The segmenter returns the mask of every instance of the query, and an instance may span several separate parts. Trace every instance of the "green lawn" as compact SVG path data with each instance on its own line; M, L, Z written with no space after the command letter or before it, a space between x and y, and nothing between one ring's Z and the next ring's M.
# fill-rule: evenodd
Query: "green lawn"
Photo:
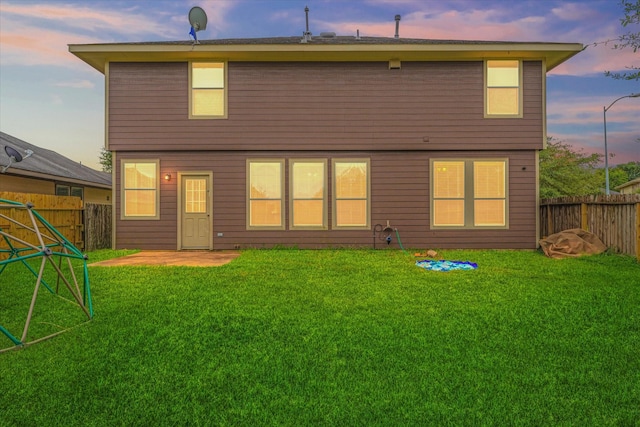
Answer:
M129 426L199 425L276 425L280 426L343 425L517 425L640 426L640 264L632 257L605 255L556 261L530 251L442 251L443 258L478 262L479 270L441 273L415 267L413 257L397 250L248 250L230 264L213 268L169 267L90 267L95 318L83 325L83 314L74 305L41 291L33 321L34 334L50 333L50 328L80 325L63 334L22 350L0 353L0 425ZM0 324L21 333L34 279L14 263L0 277ZM115 256L113 251L89 254L92 261ZM12 344L0 334L0 349Z

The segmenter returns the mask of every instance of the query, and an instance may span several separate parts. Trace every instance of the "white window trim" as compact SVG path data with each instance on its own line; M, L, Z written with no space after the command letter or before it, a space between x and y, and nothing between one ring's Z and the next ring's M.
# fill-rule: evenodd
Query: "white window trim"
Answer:
M519 59L489 58L483 61L483 81L484 109L484 118L523 118L523 61ZM519 82L518 91L518 114L490 114L487 112L488 102L488 61L518 61Z

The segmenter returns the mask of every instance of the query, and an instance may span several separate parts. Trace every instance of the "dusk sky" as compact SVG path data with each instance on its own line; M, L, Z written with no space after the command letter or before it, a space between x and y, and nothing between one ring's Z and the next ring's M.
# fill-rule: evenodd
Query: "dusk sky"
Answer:
M587 153L603 153L603 108L619 97L640 92L640 82L615 80L604 76L604 71L624 71L626 65L640 65L640 52L612 49L614 42L600 43L615 38L628 30L639 32L638 26L623 28L620 23L623 12L618 0L576 1L541 0L523 1L509 0L201 0L197 1L143 0L65 0L0 0L0 131L44 148L50 149L93 168L100 169L99 154L104 142L104 76L68 52L68 44L189 40L188 11L195 5L202 7L208 15L207 29L198 33L200 39L302 35L305 25L304 6L310 7L310 30L315 35L328 31L343 35L353 35L393 37L395 30L394 15L401 14L400 37L432 39L563 42L588 44L587 49L547 74L547 129L549 135ZM612 165L640 160L640 98L626 98L615 103L607 113L608 144Z

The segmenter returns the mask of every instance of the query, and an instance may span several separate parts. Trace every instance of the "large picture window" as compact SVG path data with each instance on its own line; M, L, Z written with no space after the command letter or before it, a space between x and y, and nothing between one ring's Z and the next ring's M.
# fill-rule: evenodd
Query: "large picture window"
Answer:
M332 217L331 229L370 229L370 159L332 159L330 173L327 159L289 159L286 172L284 159L248 159L247 164L247 229L267 230L271 229L282 230L287 227L291 230L329 230L329 213ZM329 184L330 178L332 183L331 188ZM285 195L285 187L288 191Z
M327 184L326 170L327 166L327 160L304 160L292 159L290 162L290 192L291 196L290 209L291 213L290 218L290 225L292 229L297 229L301 228L310 229L327 229L327 210L326 206Z
M190 65L190 118L226 118L225 63L221 62L192 62Z
M159 219L159 161L155 160L151 161L147 160L122 160L122 204L121 215L122 219Z
M517 60L488 60L486 63L486 70L485 74L486 78L485 110L486 116L507 116L521 117L522 94L521 81L521 63Z
M369 228L370 224L370 188L369 159L333 159L333 228L350 228L354 229Z
M284 194L284 160L248 160L247 175L247 197L248 201L247 218L247 224L249 229L284 229L284 210L283 206Z
M436 228L504 228L508 227L507 178L508 162L503 159L496 160L431 160L431 227Z

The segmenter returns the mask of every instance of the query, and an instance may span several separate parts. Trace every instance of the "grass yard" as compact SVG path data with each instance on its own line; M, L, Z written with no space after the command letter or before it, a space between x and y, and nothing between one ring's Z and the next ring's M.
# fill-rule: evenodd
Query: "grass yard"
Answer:
M478 262L479 270L442 273L416 268L413 257L396 250L247 250L231 264L213 268L173 267L90 267L95 319L52 339L20 350L0 353L0 425L76 426L255 425L301 426L312 425L368 426L431 425L516 425L634 426L640 421L640 264L633 258L613 254L555 261L529 251L443 251L441 257ZM0 277L0 324L20 334L35 279L14 263ZM34 334L83 322L82 311L41 289L33 322ZM116 256L113 250L89 254L92 261ZM0 349L12 344L0 334Z

